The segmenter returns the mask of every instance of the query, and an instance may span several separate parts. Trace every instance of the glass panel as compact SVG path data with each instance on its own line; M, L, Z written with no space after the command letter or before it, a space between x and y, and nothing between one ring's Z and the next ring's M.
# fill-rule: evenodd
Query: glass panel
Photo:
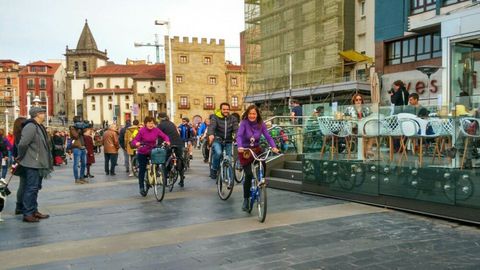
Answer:
M417 54L420 54L424 52L424 38L423 36L419 36L417 39Z
M431 35L426 35L424 38L424 52L430 52L431 50Z

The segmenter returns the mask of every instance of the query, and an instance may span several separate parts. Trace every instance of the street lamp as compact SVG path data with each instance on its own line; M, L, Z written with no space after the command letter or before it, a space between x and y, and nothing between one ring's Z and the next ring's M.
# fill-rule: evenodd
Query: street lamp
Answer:
M175 121L174 115L173 92L173 81L172 60L172 50L171 46L170 29L171 23L170 21L160 20L156 20L154 25L166 25L167 27L168 44L169 61L169 73L170 99L170 119L171 121Z
M7 108L4 113L5 113L5 124L6 134L8 134L9 130L8 116L9 112Z
M31 91L27 92L27 113L26 111L27 118L30 118L29 114L31 107L31 92L29 92Z
M426 88L428 92L428 105L430 105L430 91L429 87L430 79L431 75L437 72L441 67L435 66L419 66L421 67L417 67L416 69L426 75L427 75L428 78L427 83L427 88Z

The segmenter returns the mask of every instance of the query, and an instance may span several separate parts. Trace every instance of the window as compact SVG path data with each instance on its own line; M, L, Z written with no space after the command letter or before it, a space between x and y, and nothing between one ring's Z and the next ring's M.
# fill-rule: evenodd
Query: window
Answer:
M11 79L12 78L8 77L6 79L6 85L11 85Z
M180 96L179 108L182 109L188 109L189 107L188 96Z
M188 56L186 55L180 55L179 58L179 62L182 63L188 63Z
M28 89L33 89L35 88L35 84L34 79L28 79L27 86Z
M152 86L149 88L149 90L151 93L155 93L156 92L156 88Z
M83 63L83 71L86 72L87 70L87 62L85 61L83 61L82 65Z
M214 107L214 97L212 96L208 96L206 97L205 98L205 106L203 106L207 109L213 109Z
M413 15L421 13L435 9L436 4L436 0L411 0L411 14Z
M217 80L216 76L209 76L208 79L208 83L212 85L213 85L217 84Z
M231 104L233 108L238 108L238 97L236 96L232 96Z
M96 86L98 87L96 88L103 88L104 87L103 83L99 82L99 84L98 82Z
M212 62L212 58L210 56L206 56L205 58L204 56L204 64L211 64Z
M42 79L44 78L40 79L40 89L46 89L46 79Z
M130 96L128 94L126 97L125 95L125 100L130 100Z
M96 102L95 96L92 96L91 99L92 104L93 103Z
M46 91L40 91L40 98L42 102L45 102L46 100Z
M120 86L119 85L115 85L115 89L120 89Z
M113 107L112 104L108 104L109 111L110 109L111 111Z
M79 70L79 65L78 61L75 61L74 64L74 69L77 73Z
M176 83L183 83L183 75L176 75L175 78Z
M130 108L130 107L129 103L126 103L125 106L126 110L129 110Z
M443 5L445 6L454 4L462 2L465 2L469 0L444 0L444 1Z
M108 102L112 102L112 96L108 96Z
M360 6L360 12L362 17L365 16L365 1L361 1Z
M92 111L95 111L96 109L96 105L94 104L92 104Z
M434 33L430 34L422 35L419 36L406 38L406 39L395 41L387 44L387 64L390 65L404 63L406 63L423 60L439 57L441 57L441 40L440 33Z
M238 84L237 77L232 77L231 80L231 85L233 86L237 86Z

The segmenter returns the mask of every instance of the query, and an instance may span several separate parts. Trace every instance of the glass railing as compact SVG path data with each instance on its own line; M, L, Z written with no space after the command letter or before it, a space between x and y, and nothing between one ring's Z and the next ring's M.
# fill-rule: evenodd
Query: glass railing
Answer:
M459 205L478 208L480 203L480 119L477 113L464 105L457 103L447 106L429 106L381 107L369 104L358 106L331 106L327 104L315 104L303 106L305 115L312 115L302 123L304 182L309 184L316 185L335 191L368 195L385 195L451 205ZM312 112L315 108L319 113Z

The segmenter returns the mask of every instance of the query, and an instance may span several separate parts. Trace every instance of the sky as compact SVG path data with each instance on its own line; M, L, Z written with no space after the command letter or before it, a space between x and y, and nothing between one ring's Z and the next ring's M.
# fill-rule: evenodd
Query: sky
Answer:
M39 60L65 59L64 55L67 44L70 49L75 49L86 19L93 34L99 50L103 51L107 49L108 57L117 64L125 64L126 59L149 59L155 63L155 47L134 47L134 42L155 43L155 33L159 35L160 41L163 45L163 36L167 34L166 26L153 25L155 20L169 20L171 24L170 32L172 36L225 39L225 47L240 47L239 34L244 28L244 0L83 0L44 0L40 1L22 0L0 0L0 59L12 59L23 65ZM226 48L226 59L240 64L240 48ZM162 47L160 59L164 60Z

